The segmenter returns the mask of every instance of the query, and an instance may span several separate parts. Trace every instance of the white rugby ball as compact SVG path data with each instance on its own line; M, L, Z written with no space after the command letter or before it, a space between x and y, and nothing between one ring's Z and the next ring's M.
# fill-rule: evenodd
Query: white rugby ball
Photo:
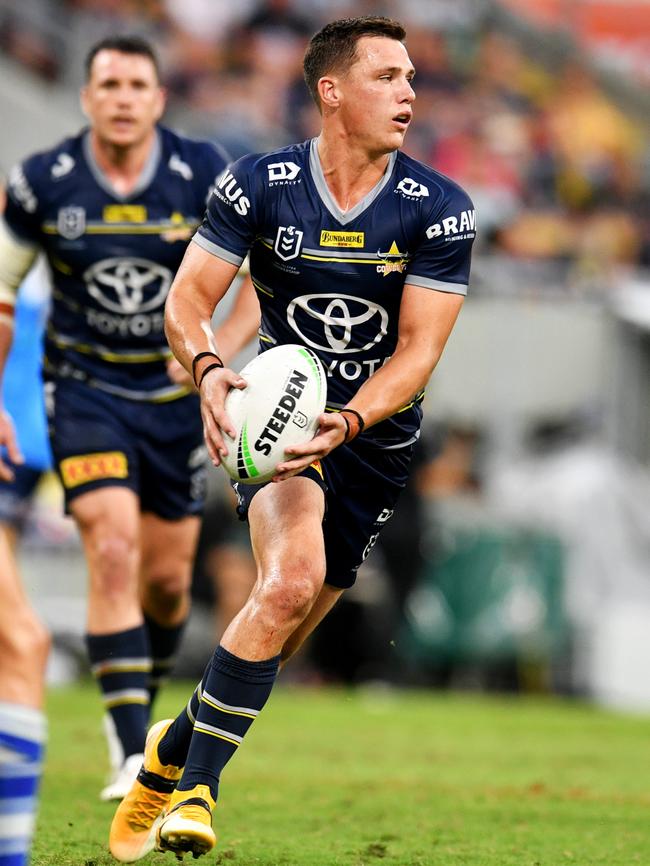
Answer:
M229 453L222 459L222 464L232 479L245 484L256 484L266 482L274 476L277 465L284 460L286 447L303 443L313 438L318 427L318 417L324 411L326 400L326 375L319 358L309 349L300 345L288 344L275 347L259 354L242 369L240 374L247 383L246 389L230 389L225 401L225 408L237 433L235 440L224 434Z

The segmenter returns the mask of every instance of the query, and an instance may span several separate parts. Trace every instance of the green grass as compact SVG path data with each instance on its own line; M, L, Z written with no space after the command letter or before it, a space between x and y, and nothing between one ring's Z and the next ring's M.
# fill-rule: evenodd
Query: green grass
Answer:
M215 826L219 839L216 850L198 862L207 866L379 866L557 866L561 864L624 866L650 863L650 726L648 719L621 716L574 703L551 700L501 699L421 693L374 693L278 689L223 776ZM49 697L50 742L31 866L115 866L105 846L113 807L97 800L106 765L98 699L91 685L53 691ZM160 700L158 716L173 715L189 695L190 685L174 684ZM152 854L140 862L149 866L174 866L173 855Z

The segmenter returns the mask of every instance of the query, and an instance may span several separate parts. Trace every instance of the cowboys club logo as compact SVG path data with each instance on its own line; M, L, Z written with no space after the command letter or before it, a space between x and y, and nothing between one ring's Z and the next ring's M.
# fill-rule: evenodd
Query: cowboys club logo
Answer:
M144 259L128 258L109 258L96 263L83 274L89 294L105 308L114 312L125 314L141 313L158 308L164 303L172 281L172 274L170 270L154 262Z
M367 300L348 295L332 294L311 294L297 297L291 301L287 309L287 319L290 326L309 347L339 354L349 354L364 351L381 342L387 332L388 314L384 308ZM363 332L364 343L353 342L354 331L365 325ZM317 322L322 328L322 339L318 343L313 333Z
M304 233L293 226L286 227L284 226L279 226L274 246L274 250L281 259L285 261L296 258L299 254Z

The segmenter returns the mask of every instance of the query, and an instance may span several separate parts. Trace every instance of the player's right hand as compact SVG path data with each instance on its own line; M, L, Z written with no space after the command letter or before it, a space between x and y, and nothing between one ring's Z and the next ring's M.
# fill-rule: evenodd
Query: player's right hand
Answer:
M224 404L228 391L232 388L244 389L248 383L238 374L226 367L210 370L203 379L199 390L205 442L211 459L215 466L220 466L222 456L229 454L222 430L232 439L236 439L237 433L230 418L225 411Z
M196 392L197 389L191 375L180 363L174 356L168 360L166 365L167 369L167 374L173 383L190 388Z
M3 446L10 461L14 464L22 464L24 459L18 445L13 422L9 414L3 408L0 412L0 446ZM14 473L8 464L0 457L0 480L10 482L14 480Z

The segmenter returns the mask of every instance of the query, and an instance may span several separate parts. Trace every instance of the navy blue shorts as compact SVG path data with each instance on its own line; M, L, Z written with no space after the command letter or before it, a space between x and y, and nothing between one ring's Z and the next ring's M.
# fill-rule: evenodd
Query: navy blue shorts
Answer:
M24 464L14 465L7 461L12 466L15 476L13 482L0 481L0 522L14 527L18 532L22 532L32 507L32 500L36 489L41 479L45 473L42 469L29 466Z
M325 582L337 588L346 589L354 584L358 569L376 542L382 528L391 517L400 493L407 482L413 446L395 450L381 450L358 440L348 445L339 446L320 463L319 468L310 465L301 475L312 478L324 490L326 506L323 528L326 558L326 573ZM234 482L233 486L238 496L238 514L245 520L252 497L265 485L245 485Z
M103 487L118 486L130 488L138 495L142 511L152 512L164 519L175 520L187 515L200 514L204 505L207 475L207 453L204 443L198 396L191 395L165 403L145 403L114 396L81 382L64 379L55 381L48 404L48 417L50 440L58 472L64 487L66 512L72 499L86 492Z

